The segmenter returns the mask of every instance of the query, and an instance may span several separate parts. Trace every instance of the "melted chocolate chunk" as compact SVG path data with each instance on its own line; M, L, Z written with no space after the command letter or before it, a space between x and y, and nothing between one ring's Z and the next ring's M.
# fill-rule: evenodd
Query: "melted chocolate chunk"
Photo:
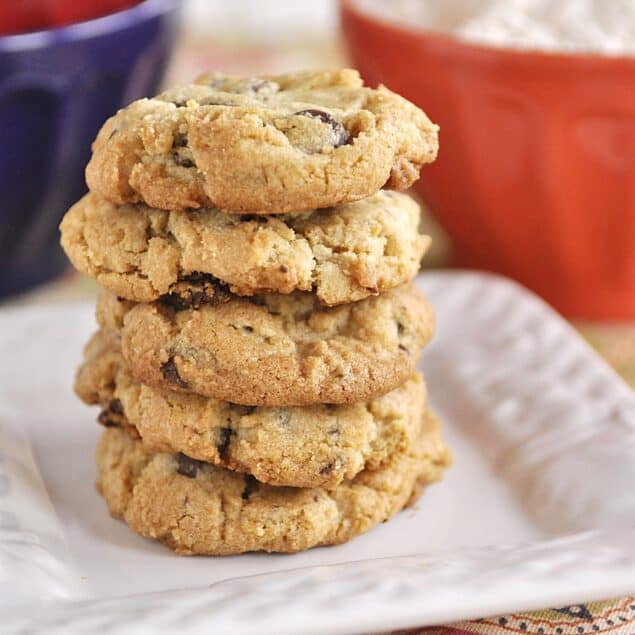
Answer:
M245 406L241 405L235 404L233 406L238 412L240 416L247 416L251 414L256 410L256 406Z
M230 444L232 434L232 430L229 428L219 428L219 440L217 443L217 448L219 455L223 458Z
M170 293L161 297L161 303L177 311L189 309L197 309L204 305L217 305L227 301L232 297L226 285L210 275L197 272L193 273L180 279L171 289Z
M189 388L189 384L184 380L180 377L174 360L174 356L172 356L161 366L161 370L166 381L181 388L185 389Z
M319 119L322 122L331 126L335 134L333 146L336 147L342 146L348 142L350 137L346 129L343 124L328 113L317 109L307 109L295 113L295 115L305 116Z
M251 214L243 214L239 216L241 222L257 222L262 224L267 222L267 216L263 215Z
M183 133L178 133L173 136L172 154L172 158L175 164L181 167L188 168L196 167L196 165L192 158L188 156L189 152L188 145L188 135Z
M247 474L244 476L245 482L245 487L241 495L243 500L249 500L250 496L258 489L258 481L251 475Z
M173 143L172 148L182 148L188 146L188 138L187 134L181 133L176 133L173 138Z
M195 167L195 163L192 159L185 157L181 157L177 152L173 152L173 160L176 165L182 167L187 168L191 168Z
M98 416L98 423L103 426L109 428L120 428L121 424L118 421L111 417L111 414L109 410L103 410Z
M212 283L218 285L222 285L219 281L210 274L195 271L181 278L181 281L194 285L206 283L207 282Z
M100 413L97 420L102 426L109 428L118 428L128 433L131 438L137 439L141 438L135 426L131 425L125 417L121 403L118 399L115 399L110 402L109 407ZM117 409L121 407L121 411Z
M199 469L205 464L202 461L196 460L189 457L184 454L180 453L177 456L178 465L177 468L177 472L182 475L189 478L195 478Z
M408 331L404 324L397 320L396 323L397 327L397 331L399 340L402 340L406 336L408 335ZM398 345L399 349L405 352L409 352L405 344L401 341ZM409 339L411 338L406 338Z
M109 410L114 413L121 415L125 414L124 413L122 402L119 399L115 398L110 401L109 406Z

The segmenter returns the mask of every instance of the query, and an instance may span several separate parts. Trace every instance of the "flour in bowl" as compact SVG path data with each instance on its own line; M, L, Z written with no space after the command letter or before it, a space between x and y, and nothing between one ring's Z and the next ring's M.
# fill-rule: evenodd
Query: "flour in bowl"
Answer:
M635 0L394 0L390 2L383 0L355 0L355 5L360 9L386 20L415 28L422 28L449 34L473 43L503 47L560 52L597 53L607 55L635 55Z

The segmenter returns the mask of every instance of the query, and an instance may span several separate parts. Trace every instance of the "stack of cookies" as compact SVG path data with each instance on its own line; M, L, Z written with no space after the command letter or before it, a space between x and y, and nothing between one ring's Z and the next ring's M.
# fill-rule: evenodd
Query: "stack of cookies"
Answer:
M319 545L342 543L384 521L415 500L424 486L439 479L450 458L436 419L428 409L424 380L415 368L421 351L434 332L433 311L411 282L430 240L418 232L419 210L414 200L396 191L411 186L423 164L436 158L438 130L418 108L385 88L365 88L356 71L342 70L249 79L208 75L191 85L132 103L106 122L96 138L86 176L91 192L71 208L61 224L62 244L74 266L104 287L97 304L98 330L87 345L75 387L82 401L100 406L99 421L106 427L97 447L98 486L113 516L123 518L136 533L162 541L180 554L231 554L250 551L295 552Z

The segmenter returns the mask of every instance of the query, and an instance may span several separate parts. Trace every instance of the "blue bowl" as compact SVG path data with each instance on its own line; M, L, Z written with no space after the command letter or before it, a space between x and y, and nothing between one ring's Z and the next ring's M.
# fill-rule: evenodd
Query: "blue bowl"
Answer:
M50 30L0 37L0 197L0 297L19 292L53 278L63 272L67 262L59 246L58 224L67 208L85 193L84 169L90 155L90 145L103 121L124 104L140 97L155 93L163 76L176 36L179 0L146 0L139 5L104 17Z

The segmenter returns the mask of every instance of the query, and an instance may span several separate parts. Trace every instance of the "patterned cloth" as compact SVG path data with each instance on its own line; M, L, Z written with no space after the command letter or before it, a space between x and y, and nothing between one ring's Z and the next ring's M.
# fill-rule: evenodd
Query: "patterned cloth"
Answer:
M630 635L635 633L635 597L593 602L526 613L513 614L456 623L448 626L432 627L403 631L395 631L390 635L464 635L476 633L480 635L509 635L513 633L525 635L577 635L601 633L610 633L616 635Z

